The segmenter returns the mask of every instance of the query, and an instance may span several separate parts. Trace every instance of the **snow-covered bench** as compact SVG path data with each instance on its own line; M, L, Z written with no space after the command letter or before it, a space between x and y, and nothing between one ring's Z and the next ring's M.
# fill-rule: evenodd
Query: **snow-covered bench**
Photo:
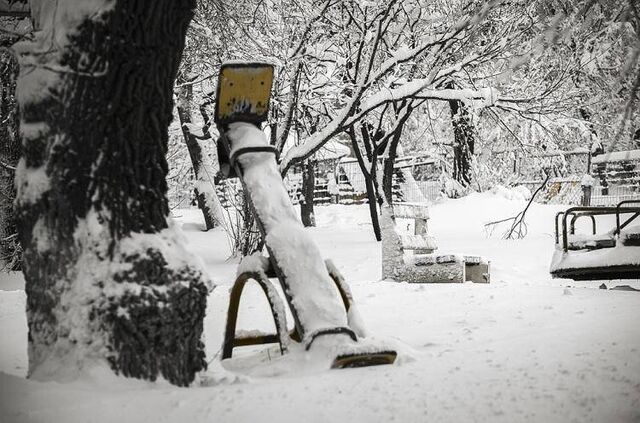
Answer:
M404 230L397 231L401 241L401 247L403 251L412 251L416 254L426 254L431 253L437 249L435 241L427 232L427 222L429 218L428 208L424 205L420 204L404 203L397 203L393 205L392 212L395 219L397 227L405 226ZM402 225L399 221L403 221Z
M467 281L482 283L489 283L489 263L476 256L466 256L451 254L436 255L432 253L437 249L434 238L427 234L428 209L426 205L402 203L383 208L382 219L382 278L417 283L437 283L441 282L460 283Z

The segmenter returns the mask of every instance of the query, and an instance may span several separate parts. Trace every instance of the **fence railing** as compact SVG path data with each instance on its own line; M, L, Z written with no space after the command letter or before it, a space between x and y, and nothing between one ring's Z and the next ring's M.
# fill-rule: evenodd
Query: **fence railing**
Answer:
M640 200L640 185L636 186L614 186L605 187L599 186L593 186L590 201L591 206L614 206L622 201L631 200Z
M559 204L582 205L582 197L581 178L576 176L574 177L562 177L550 178L543 189L541 190L536 199L537 202L548 204ZM541 180L539 181L522 181L516 184L527 187L532 194L545 182Z
M614 186L603 187L599 185L595 185L585 193L581 184L581 178L577 177L555 178L551 178L535 200L542 203L551 204L583 205L600 206L615 206L620 202L626 200L640 200L640 186ZM516 184L527 187L533 193L544 181L523 181ZM584 197L585 194L589 196L586 200Z
M416 199L425 200L429 202L432 202L438 199L442 194L443 187L441 181L412 181L414 182L400 184L401 189L404 201L412 202L416 202Z

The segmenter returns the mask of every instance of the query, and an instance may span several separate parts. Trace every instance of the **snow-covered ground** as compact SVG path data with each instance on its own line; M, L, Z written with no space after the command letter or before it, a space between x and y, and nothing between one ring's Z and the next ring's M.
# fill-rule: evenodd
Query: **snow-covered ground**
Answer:
M366 205L317 207L317 228L309 229L324 255L333 259L350 284L368 331L401 343L401 355L396 365L342 370L321 370L279 358L275 349L238 351L238 357L223 366L218 361L229 289L238 260L228 259L227 243L221 230L202 232L198 210L180 210L173 214L190 241L189 249L200 258L218 286L211 294L204 332L210 369L197 386L182 388L114 377L107 369L97 368L71 383L41 382L25 380L27 338L23 284L20 275L0 275L0 422L208 422L275 421L279 422L462 421L627 422L640 420L640 292L597 289L602 282L577 282L549 278L548 270L553 250L553 215L563 207L534 204L528 213L528 237L520 241L501 241L499 228L489 238L482 224L515 214L526 203L502 189L492 193L474 194L462 199L442 201L431 208L430 230L436 237L441 251L481 255L491 260L491 284L451 284L413 285L380 280L380 246L373 239ZM242 303L238 329L273 329L264 298L256 287L248 287ZM608 287L624 284L640 287L640 282L606 281Z

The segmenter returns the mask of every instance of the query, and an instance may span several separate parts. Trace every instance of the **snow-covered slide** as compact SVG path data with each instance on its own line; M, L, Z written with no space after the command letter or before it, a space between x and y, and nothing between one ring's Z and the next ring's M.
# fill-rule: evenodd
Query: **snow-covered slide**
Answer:
M268 152L251 152L239 156L237 161L242 170L242 179L265 235L266 244L270 254L277 262L277 266L286 282L285 293L295 305L294 317L305 330L305 335L330 328L347 327L348 323L342 302L334 287L318 248L306 232L295 214L289 197L278 170L276 161L273 154ZM264 132L251 124L240 122L230 125L227 136L231 141L231 156L241 149L268 145Z
M275 150L269 143L259 124L266 111L263 107L269 99L251 97L257 92L264 95L265 78L256 69L256 65L237 65L236 74L230 77L228 69L223 68L219 82L216 118L221 134L220 142L227 154L230 166L241 179L267 247L270 263L281 284L294 319L296 331L306 350L324 349L331 352L335 357L332 367L353 367L377 364L389 364L395 360L396 352L376 347L372 342L360 342L357 333L362 333L350 320L349 307L341 296L345 291L339 276L330 274L318 248L295 215L289 197L278 169ZM232 95L225 95L224 90L227 85L234 90ZM242 72L246 72L246 80L242 80ZM245 90L239 90L238 86L245 86ZM228 114L219 117L226 109Z

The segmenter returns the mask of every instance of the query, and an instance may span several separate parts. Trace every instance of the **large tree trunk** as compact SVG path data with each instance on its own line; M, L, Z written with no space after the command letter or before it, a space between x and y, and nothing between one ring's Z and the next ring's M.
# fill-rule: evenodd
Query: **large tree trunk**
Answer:
M474 128L471 119L467 106L462 102L458 100L448 100L450 108L454 133L454 146L453 150L454 154L453 165L453 178L463 186L466 187L470 185L471 181L471 160L474 153L474 148L475 140L473 132ZM454 88L453 84L449 83L444 88Z
M178 89L178 103L177 108L183 135L191 160L196 183L194 190L198 206L203 214L206 230L212 229L216 226L215 205L215 192L214 181L212 180L204 167L202 149L199 143L198 138L191 129L192 120L191 113L192 91L192 85L188 84ZM213 168L209 171L213 174Z
M302 175L302 201L300 202L301 214L301 218L302 222L305 227L311 227L315 226L314 205L315 177L315 162L309 158L307 161L303 162L302 167L303 168Z
M43 29L33 43L22 44L23 62L18 87L21 111L24 152L16 176L18 192L17 210L20 221L20 236L24 250L23 266L26 281L30 376L39 378L56 377L68 371L106 362L117 374L154 380L160 375L175 385L188 385L206 365L201 337L208 289L200 269L192 264L174 229L169 226L166 175L167 129L171 119L173 85L194 0L133 0L129 1L70 3L46 2L39 16Z
M20 270L21 262L21 251L17 236L17 227L13 209L16 192L14 185L15 170L20 156L20 141L18 131L18 117L15 93L18 70L18 62L12 51L7 48L0 47L0 271L3 267L7 270Z

